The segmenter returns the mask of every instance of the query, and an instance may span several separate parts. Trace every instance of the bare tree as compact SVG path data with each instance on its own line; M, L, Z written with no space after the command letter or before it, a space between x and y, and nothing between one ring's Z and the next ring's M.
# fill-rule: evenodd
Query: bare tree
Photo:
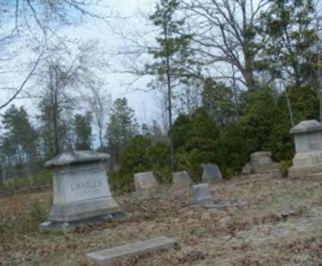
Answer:
M95 86L92 84L97 84L98 77L95 74L95 70L100 61L97 57L101 57L99 53L96 49L96 45L92 42L88 42L76 48L66 50L64 46L57 45L50 49L40 67L38 75L38 83L45 89L40 92L34 91L41 97L40 106L44 134L49 138L51 142L50 152L47 152L47 156L52 156L57 154L64 149L71 149L73 146L73 136L72 138L70 123L66 122L73 116L73 110L78 102L78 109L84 107L83 100L88 93L93 93ZM98 97L102 96L98 93Z
M261 12L265 11L269 4L270 0L260 0L256 1L250 0L187 0L185 3L185 9L190 19L191 28L193 33L195 46L198 54L198 59L205 66L211 69L210 72L216 72L216 78L221 79L233 79L237 80L247 87L250 88L254 87L255 81L255 61L266 41L262 36L258 35L259 19ZM240 75L233 77L230 72L231 65L238 69Z
M101 84L97 86L90 86L88 92L86 96L86 100L93 116L93 119L98 131L99 148L101 149L105 146L104 139L105 134L106 122L110 112L112 104L112 100L111 95L106 92L106 91Z
M78 23L82 21L84 17L91 17L107 21L109 17L102 13L92 12L94 5L104 7L98 4L101 1L85 0L14 0L10 1L6 0L0 0L0 79L4 85L0 87L1 98L0 105L0 110L6 107L15 99L19 96L35 73L38 67L40 62L43 58L44 52L48 47L48 40L54 38L58 39L62 43L63 39L58 30L61 25L66 25ZM21 73L16 77L19 70L16 66L21 65L22 49L24 53L28 52L29 54L33 53L36 55L29 58L30 61L25 70L20 69L20 72L26 72L25 76L21 78ZM8 81L13 79L18 81L9 85ZM27 43L32 45L26 47Z

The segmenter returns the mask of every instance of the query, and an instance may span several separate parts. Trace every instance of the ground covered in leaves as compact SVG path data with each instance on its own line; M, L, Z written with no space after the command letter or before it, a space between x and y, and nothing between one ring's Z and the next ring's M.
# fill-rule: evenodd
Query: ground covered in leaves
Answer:
M115 265L262 265L322 265L322 175L304 179L294 179L259 177L251 176L247 177L238 177L210 186L216 200L227 205L223 208L194 208L189 205L189 190L164 186L148 200L133 193L116 197L127 217L124 221L108 223L101 225L81 227L70 233L40 234L37 226L49 209L52 194L48 192L16 195L0 199L0 265L87 265L85 256L87 252L94 251L163 235L178 239L178 245L172 250L157 252L120 261Z

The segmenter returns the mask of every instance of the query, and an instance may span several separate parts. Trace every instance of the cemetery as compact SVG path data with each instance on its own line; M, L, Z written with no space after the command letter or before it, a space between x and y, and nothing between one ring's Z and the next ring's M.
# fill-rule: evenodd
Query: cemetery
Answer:
M241 266L322 265L322 1L316 0L117 0L0 0L0 266L177 266Z
M53 191L48 190L42 192L12 195L0 199L0 209L2 214L1 235L0 260L3 265L44 265L192 265L235 264L239 265L260 264L278 265L287 262L306 264L308 257L313 264L321 259L321 242L315 242L320 237L321 213L322 175L314 174L305 178L289 178L268 175L263 172L261 176L250 174L214 182L209 178L202 178L200 184L193 184L187 172L173 173L173 184L158 184L152 172L138 173L133 176L134 188L140 192L147 189L152 193L142 198L136 192L123 194L113 197L104 168L109 158L108 154L85 151L75 151L68 153L64 153L45 163L53 172ZM202 166L209 176L217 176L220 171L218 167L208 163L208 167ZM265 164L272 164L267 153L265 153Z

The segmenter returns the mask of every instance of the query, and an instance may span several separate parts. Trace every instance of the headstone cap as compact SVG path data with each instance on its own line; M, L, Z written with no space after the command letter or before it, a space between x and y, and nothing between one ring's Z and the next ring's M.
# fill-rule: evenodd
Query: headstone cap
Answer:
M270 156L273 154L269 151L257 151L259 152L255 152L250 155L254 157L261 156Z
M302 121L291 129L290 132L292 134L298 134L312 132L318 131L322 131L322 124L316 120L305 120L303 121Z
M103 161L107 161L110 157L110 155L106 153L101 153L93 151L87 150L83 150L81 151L71 151L62 153L50 160L45 163L45 167L48 168L56 167L57 166L74 165L93 162Z

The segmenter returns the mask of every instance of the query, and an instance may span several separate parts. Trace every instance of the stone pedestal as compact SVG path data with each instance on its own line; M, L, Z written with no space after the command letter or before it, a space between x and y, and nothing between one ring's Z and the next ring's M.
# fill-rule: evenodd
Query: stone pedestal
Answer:
M301 122L297 125L291 129L290 133L294 135L295 149L296 153L293 159L293 167L289 168L288 175L291 177L304 177L310 174L315 173L322 172L322 124L315 120L306 120Z
M63 229L86 223L94 223L119 218L124 215L120 210L118 205L112 195L109 186L106 173L106 165L109 155L90 151L74 151L61 154L45 164L46 167L53 169L53 203L47 222L41 224L39 229Z

